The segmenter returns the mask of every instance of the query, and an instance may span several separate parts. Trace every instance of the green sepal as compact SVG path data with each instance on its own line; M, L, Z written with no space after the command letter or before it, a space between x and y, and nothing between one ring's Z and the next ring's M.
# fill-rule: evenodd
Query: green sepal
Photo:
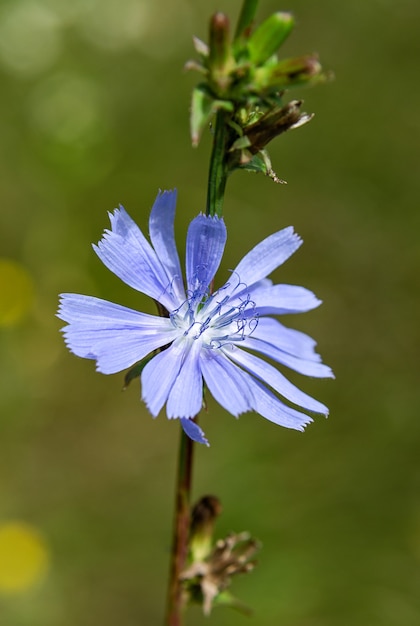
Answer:
M264 175L268 175L268 171L266 162L259 153L253 156L250 152L246 153L243 153L243 158L242 163L237 168L257 173L263 173Z
M190 128L192 143L195 148L198 144L204 129L208 125L213 115L219 110L224 110L229 112L233 112L233 103L226 100L219 100L214 98L208 88L205 84L201 84L194 88L192 95L190 122Z
M269 175L269 171L271 166L271 162L268 164L266 159L262 153L258 153L254 155L248 150L242 150L240 157L232 169L232 171L239 169L256 173L262 173L265 175Z
M236 150L243 150L250 147L251 143L249 139L246 135L239 137L232 145L229 151L232 152Z
M232 171L239 169L255 173L261 173L270 178L275 182L279 184L288 184L285 180L279 178L272 167L271 160L267 151L265 150L261 150L256 154L253 155L250 151L245 149L241 151L240 157L231 168Z
M237 598L231 594L229 590L224 590L215 597L214 602L214 606L225 606L233 609L239 612L244 615L249 616L253 616L253 611L250 607L243 603Z
M247 46L249 55L249 59L251 63L258 66L263 64L274 55L290 33L294 25L294 21L293 17L290 13L282 12L276 12L267 18L255 31L248 40Z

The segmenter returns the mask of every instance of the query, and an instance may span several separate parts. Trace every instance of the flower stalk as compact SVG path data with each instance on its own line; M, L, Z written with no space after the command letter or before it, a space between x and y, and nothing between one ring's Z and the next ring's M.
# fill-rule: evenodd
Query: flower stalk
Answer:
M178 468L176 481L175 512L173 530L173 537L170 566L166 613L165 626L181 626L185 601L181 577L182 572L185 568L188 552L188 543L190 527L190 510L193 455L193 441L180 428L180 438Z
M228 130L226 122L226 113L220 109L215 116L213 146L210 160L207 198L206 215L222 217L224 196L228 174L226 159L226 155L227 151L226 147L228 135Z
M182 574L186 567L189 548L189 538L191 522L191 494L194 442L180 428L180 440L175 502L175 512L173 526L173 535L166 610L165 626L182 626L182 618L185 604L187 599L184 595ZM213 147L210 158L206 215L222 217L223 203L228 173L226 163L226 149L227 133L226 116L223 111L218 111L215 118Z
M194 443L181 428L177 479L176 484L175 511L170 569L167 602L165 626L182 626L182 616L186 599L183 592L183 581L181 575L186 566L189 548L189 537L191 521L191 491ZM214 123L214 134L212 150L210 158L207 195L206 215L222 217L224 196L228 174L227 161L227 144L228 136L227 113L221 109L216 112Z

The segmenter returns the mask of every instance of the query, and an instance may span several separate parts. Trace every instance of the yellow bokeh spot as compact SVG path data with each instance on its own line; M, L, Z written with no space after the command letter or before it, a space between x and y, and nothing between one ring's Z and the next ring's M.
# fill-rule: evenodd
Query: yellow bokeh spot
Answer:
M12 326L20 322L28 312L32 305L34 292L33 284L30 276L24 267L20 264L10 259L0 258L0 326Z
M21 522L0 523L0 593L14 593L27 590L40 581L44 576L48 568L49 556L45 543L34 527Z

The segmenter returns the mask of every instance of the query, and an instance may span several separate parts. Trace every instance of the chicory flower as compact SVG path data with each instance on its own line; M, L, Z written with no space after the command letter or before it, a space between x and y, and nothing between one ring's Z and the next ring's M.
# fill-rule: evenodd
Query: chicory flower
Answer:
M303 242L291 227L276 232L254 247L238 264L222 287L212 292L213 280L221 262L227 235L223 219L199 214L189 225L186 244L186 280L184 285L174 234L176 191L166 191L157 195L149 220L150 243L122 206L110 214L111 230L106 230L102 239L94 249L103 263L126 284L156 300L167 316L150 315L91 296L65 293L61 295L58 317L69 324L63 328L64 339L70 351L81 357L95 360L99 373L110 374L129 368L152 354L141 374L142 398L155 418L166 403L167 418L179 418L185 433L195 441L208 444L203 431L193 420L202 407L204 384L213 396L233 416L253 410L273 423L301 431L313 419L288 403L307 411L327 415L329 411L323 404L301 391L261 355L307 376L334 377L315 350L315 341L304 333L286 327L272 316L310 311L321 303L314 294L303 287L284 284L274 284L266 277L290 257Z

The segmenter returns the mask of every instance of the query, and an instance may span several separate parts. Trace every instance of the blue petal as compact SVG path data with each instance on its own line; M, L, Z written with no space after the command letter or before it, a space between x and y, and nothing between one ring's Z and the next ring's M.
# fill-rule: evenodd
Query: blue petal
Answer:
M248 294L251 301L255 303L254 309L250 309L244 314L261 315L276 315L298 313L306 312L319 306L321 302L312 292L303 287L291 285L282 284L256 290L250 289Z
M195 340L185 341L186 344L181 368L178 375L173 384L168 397L166 410L168 418L193 418L199 413L202 407L203 399L203 384L201 372L199 365L199 353L201 349L201 340Z
M185 299L185 293L182 278L182 273L174 235L174 223L177 194L176 190L171 191L166 191L158 194L154 203L149 220L149 233L153 247L166 272L167 278L180 303Z
M275 269L285 262L297 249L302 244L302 240L293 231L293 227L288 227L271 235L255 246L239 263L233 272L237 276L240 281L249 287L255 283L266 277Z
M172 325L169 319L140 313L131 309L103 300L93 297L75 294L62 294L60 298L60 305L58 313L59 318L69 323L62 331L67 345L72 352L81 357L97 360L97 370L105 374L111 374L123 370L144 358L152 351L173 341L179 332Z
M250 410L254 410L268 420L288 428L303 430L305 425L313 421L312 418L284 404L262 384L246 372L229 361L222 351L211 351L201 362L203 375L210 391L216 400L228 411L234 415Z
M249 389L247 379L247 374L227 358L221 350L214 350L208 349L202 351L200 359L202 373L207 386L211 394L219 404L235 417L242 413L252 409L253 401Z
M270 391L261 383L249 376L249 386L254 398L254 404L253 409L263 417L268 420L278 425L288 428L303 431L305 426L313 421L312 418L286 405L282 402Z
M181 424L184 431L193 441L204 444L209 446L209 443L205 436L204 432L202 430L195 422L190 419L181 418Z
M304 375L320 378L335 378L330 368L318 361L303 359L290 355L271 343L259 340L254 336L250 337L246 337L240 344L241 347L259 352L296 371Z
M142 325L153 328L157 325L161 324L161 328L171 328L171 323L169 319L160 317L139 312L130 308L91 296L69 293L64 293L59 296L60 300L58 312L57 316L64 321L71 323L84 323L89 324L94 328L102 328L104 323L111 322L134 326Z
M186 266L187 288L190 297L195 297L200 298L206 293L210 284L219 266L223 253L227 235L225 225L223 219L216 217L211 217L200 214L191 222L188 230L186 248Z
M110 215L111 231L107 230L98 245L93 247L96 253L103 263L116 275L127 284L137 290L157 300L170 311L181 304L172 291L172 283L152 247L147 241L139 228L122 207Z
M328 411L327 407L310 396L301 391L275 368L261 359L238 348L229 350L225 348L223 350L228 357L262 380L289 401L307 410L322 414L327 415Z
M286 327L276 319L268 317L260 317L257 325L251 336L271 344L293 356L303 359L321 362L321 356L315 352L316 342L312 337L300 331Z
M155 356L144 368L141 375L142 391L142 397L152 415L157 416L167 400L172 387L178 375L181 368L185 349L185 341L179 340Z

